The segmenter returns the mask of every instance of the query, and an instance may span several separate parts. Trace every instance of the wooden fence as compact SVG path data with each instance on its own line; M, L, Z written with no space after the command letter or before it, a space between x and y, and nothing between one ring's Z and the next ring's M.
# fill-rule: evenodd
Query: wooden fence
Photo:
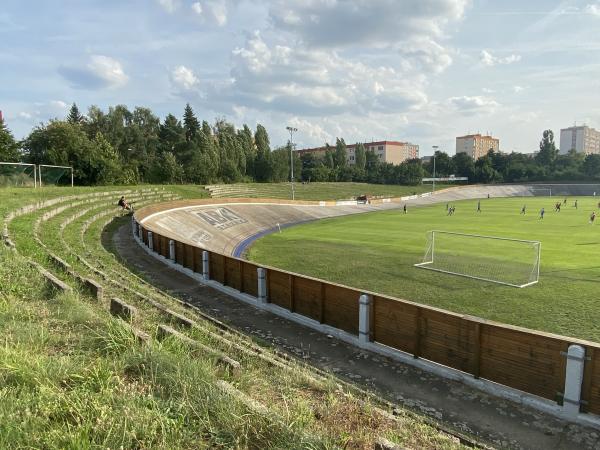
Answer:
M209 278L246 294L257 296L258 277L257 270L260 266L266 271L267 301L293 312L354 335L358 335L359 321L359 296L366 293L371 296L370 340L401 351L457 370L562 404L565 382L566 355L569 345L578 344L585 348L586 355L580 408L581 412L600 414L600 364L596 361L600 355L600 344L488 321L374 293L359 290L306 276L256 264L245 260L209 251ZM186 243L175 241L175 262L197 273L202 273L202 249ZM153 231L153 251L169 258L169 238ZM135 223L136 230L141 227L143 244L149 245L148 230Z

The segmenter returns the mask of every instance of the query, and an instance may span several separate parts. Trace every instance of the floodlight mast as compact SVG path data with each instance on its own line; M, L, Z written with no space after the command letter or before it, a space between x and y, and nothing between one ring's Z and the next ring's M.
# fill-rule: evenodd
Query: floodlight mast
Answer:
M433 173L432 192L436 191L435 190L435 186L436 170L436 153L439 147L438 145L433 145L432 147L434 151L433 156Z
M294 176L293 152L293 133L298 131L298 129L294 127L288 126L285 128L289 131L290 135L290 157L291 173L290 177L291 181L292 195L292 200L295 200Z

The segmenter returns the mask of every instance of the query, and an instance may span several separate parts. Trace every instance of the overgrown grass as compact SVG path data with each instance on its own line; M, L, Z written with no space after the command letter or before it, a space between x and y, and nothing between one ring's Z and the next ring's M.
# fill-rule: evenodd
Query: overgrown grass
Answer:
M452 438L408 413L395 422L378 415L372 404L361 402L332 379L316 382L305 369L280 370L216 338L215 329L207 323L186 334L198 341L226 353L242 363L243 373L236 378L222 371L215 359L172 339L146 346L137 341L128 324L109 315L105 306L94 302L81 292L59 295L45 284L20 255L10 252L2 246L0 250L0 331L4 339L0 357L0 448L371 448L375 437L385 436L404 445L421 448L459 448ZM139 314L132 325L153 335L157 324L167 320L137 296L101 278L74 255L82 256L109 276L174 309L190 315L166 294L158 292L131 274L100 245L101 225L113 212L96 220L82 237L81 228L92 216L105 208L103 200L93 200L83 207L71 208L40 224L39 236L51 251L69 262L80 275L91 277L103 283L107 297L118 296L139 308ZM77 288L71 277L52 266L43 250L32 241L34 221L50 208L14 219L9 228L20 253L41 263ZM269 408L273 415L263 416L218 389L217 379L225 379ZM23 190L22 196L5 193L11 201L0 202L0 212L30 203L37 194ZM172 191L187 198L200 192L195 187L176 187ZM61 230L61 225L82 208L90 210ZM249 340L227 336L240 345L249 345ZM54 195L63 195L71 190L57 189Z
M445 204L410 209L406 216L400 211L377 212L330 219L290 228L263 238L250 249L249 255L251 260L361 288L497 321L600 342L600 300L597 294L600 278L597 261L600 244L598 224L588 224L589 213L597 208L597 198L580 198L578 210L573 207L574 199L570 199L560 214L552 211L556 198L509 198L481 200L483 212L477 214L477 200L456 202L456 215L446 216ZM420 269L412 266L422 261L426 248L426 232L432 229L542 241L541 274L539 284L521 289ZM478 254L497 259L498 269L510 265L494 247L478 248ZM538 212L542 206L546 209L545 218L540 221ZM523 203L527 203L527 215L519 215Z

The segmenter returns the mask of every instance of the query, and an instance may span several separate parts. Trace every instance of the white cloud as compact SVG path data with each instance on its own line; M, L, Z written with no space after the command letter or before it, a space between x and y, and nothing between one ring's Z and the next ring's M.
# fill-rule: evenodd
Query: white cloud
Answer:
M179 6L179 2L176 0L157 0L159 4L163 9L169 13L173 13Z
M128 77L124 72L120 62L110 57L101 55L92 55L88 64L87 67L90 71L111 86L116 87L123 85L128 81Z
M517 85L513 86L513 92L515 93L519 93L526 89L525 88L525 87Z
M32 118L33 117L30 113L24 112L19 112L18 117L24 119L28 120Z
M335 52L320 50L309 50L302 47L293 48L280 45L268 45L258 32L249 37L244 47L233 50L232 80L224 86L214 88L208 98L221 103L224 108L230 101L245 107L268 109L306 115L351 113L362 114L373 111L396 113L422 106L428 101L423 91L425 80L423 76L410 76L389 66L374 66L358 61L344 59Z
M228 6L226 0L201 0L195 2L191 5L192 11L203 19L211 23L213 23L219 26L223 26L227 23L228 15Z
M58 109L65 109L69 107L69 105L65 102L61 100L52 100L54 101L50 101L50 106L51 106Z
M304 119L305 118L291 117L286 123L290 126L292 126L300 130L303 135L303 139L306 141L322 143L334 141L334 136L327 132L322 126L320 122Z
M490 97L478 96L459 96L457 97L452 97L447 100L448 105L453 109L460 113L465 115L484 114L491 114L501 105Z
M398 52L403 57L404 68L418 70L423 69L429 72L440 73L452 64L452 58L448 50L430 38L422 38L408 41L398 46Z
M197 87L199 83L199 80L192 70L182 65L180 65L173 69L171 73L171 78L174 84L179 88L188 91L193 89Z
M202 6L200 2L196 2L192 4L191 7L194 13L195 13L198 15L202 15L203 11L203 10Z
M504 57L498 57L493 55L489 52L483 49L480 54L480 59L481 63L485 66L506 65L511 64L517 62L521 60L521 55L512 54L508 56Z
M485 93L490 94L496 92L492 89L488 88L483 87L485 88L482 88L482 91Z
M112 88L120 87L126 84L129 77L125 74L121 64L118 60L104 55L91 55L89 61L83 68L72 66L60 66L58 70L61 75L71 83L73 87L87 89Z
M600 17L600 3L596 3L594 4L589 4L585 7L584 11L589 14Z
M276 0L271 2L270 17L275 26L285 32L289 31L298 35L304 42L317 47L336 47L359 44L364 45L395 45L402 41L424 37L438 37L443 34L442 29L450 22L462 18L469 0L404 0L400 2L395 0Z
M512 114L508 117L509 121L516 123L528 123L536 121L539 117L540 117L538 113L534 112L520 112Z

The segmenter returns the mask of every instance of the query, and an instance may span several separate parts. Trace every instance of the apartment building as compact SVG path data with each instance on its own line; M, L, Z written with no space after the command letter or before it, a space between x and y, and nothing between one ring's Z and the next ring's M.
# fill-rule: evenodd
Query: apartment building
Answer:
M456 138L456 153L466 153L475 160L476 160L485 155L492 149L496 152L500 151L499 148L499 139L489 135L473 134L459 137Z
M572 149L579 153L590 154L600 154L600 131L598 131L593 128L584 125L582 126L575 126L563 129L560 132L560 154L566 154Z
M408 142L388 141L377 141L379 142L362 143L366 150L373 150L378 157L380 161L397 165L409 159L414 159L419 157L419 146ZM327 149L325 146L322 147L303 149L296 151L300 157L302 154L311 153L317 156L324 156ZM349 165L355 164L355 158L356 144L351 144L346 146L346 158ZM335 152L335 146L330 146L331 150Z

